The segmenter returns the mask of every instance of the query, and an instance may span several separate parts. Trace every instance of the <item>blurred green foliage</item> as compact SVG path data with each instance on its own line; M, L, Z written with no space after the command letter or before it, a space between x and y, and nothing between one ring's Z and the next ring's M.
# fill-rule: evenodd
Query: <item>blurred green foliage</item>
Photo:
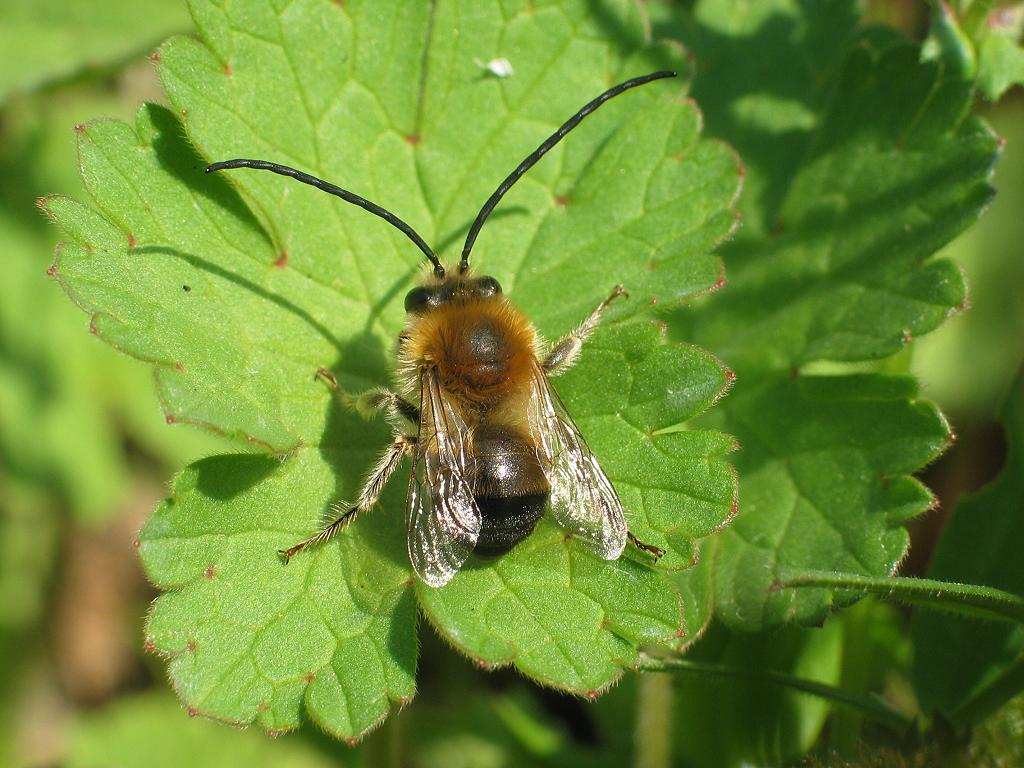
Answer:
M153 391L151 375L142 367L93 338L82 335L90 323L47 275L57 239L35 205L35 198L58 189L74 190L79 184L72 125L93 112L123 114L134 94L119 97L116 91L79 86L59 99L30 95L8 104L1 126L0 168L6 183L0 189L0 244L6 256L7 274L0 286L0 457L9 473L55 492L79 520L99 522L110 517L130 486L132 456L125 451L124 441L131 440L153 460L173 468L215 445L205 434L165 428Z
M89 78L99 74L116 72L172 31L187 29L190 23L184 3L151 1L111 0L101 3L54 0L5 0L0 19L0 104L20 94L28 94L49 88L59 88L63 82ZM64 100L62 95L53 101Z
M1024 745L1020 695L1004 704L1021 685L1020 629L898 609L867 599L830 616L857 593L816 591L806 602L748 587L772 579L735 544L704 543L706 563L740 557L754 580L722 583L722 571L704 567L675 578L686 609L688 659L726 665L742 679L695 675L630 675L594 703L559 695L527 683L512 672L478 672L422 625L417 699L354 749L308 726L278 741L188 716L168 692L163 660L141 656L146 592L130 543L146 511L173 473L204 455L225 452L226 443L185 426L168 427L148 369L89 335L90 321L46 274L57 238L33 204L52 192L81 197L73 126L102 114L129 121L139 102L164 100L144 55L154 43L191 25L183 3L155 1L124 4L13 2L0 7L0 239L7 267L0 291L0 765L205 765L618 766L717 766L806 764L846 766L1019 766ZM692 94L705 115L704 136L730 142L747 168L743 228L723 253L729 282L721 292L675 318L671 333L717 352L740 372L739 384L707 424L741 436L741 520L770 537L785 523L804 537L803 565L850 568L848 546L833 551L805 509L784 523L763 509L783 509L774 462L786 465L826 510L839 476L843 506L872 480L845 445L832 463L797 467L812 430L870 434L876 454L906 431L909 415L938 424L938 411L919 397L908 372L965 437L927 472L929 485L952 500L997 474L1002 464L1001 441L983 428L994 419L1020 420L1024 274L1018 246L1024 236L1024 106L1019 88L1021 4L962 0L929 17L925 4L873 4L871 17L904 27L864 27L856 3L703 1L646 5L656 36L683 40L692 58ZM993 181L998 194L981 220L925 264L958 264L965 274L970 308L885 361L810 365L794 382L788 370L818 356L851 360L888 354L938 323L959 298L955 271L935 271L946 283L913 283L914 300L946 290L936 306L903 315L884 297L843 316L843 294L809 291L793 300L783 280L770 285L778 306L768 316L750 293L773 268L813 284L818 240L844 225L843 195L874 205L879 187L915 170L884 136L916 102L894 91L925 78L933 89L932 125L962 128L913 135L925 175L972 130L985 156L983 116L1005 143ZM1018 426L1009 426L1009 469L994 485L959 506L928 575L1021 589L1010 529L1020 521ZM957 190L979 189L980 164L967 175L956 169L870 213L862 230L848 230L850 254L869 254L876 217L903 215L941 231L935 244L966 223ZM534 217L586 162L588 140L565 152L565 178L537 168L538 185L523 187L520 211L491 225L495 248L516 249L518 231L539 226ZM918 724L902 734L829 697L812 698L758 678L765 669L883 699ZM861 526L838 514L836 528L871 546L882 529L901 538L903 519L927 503L909 478L883 526ZM886 72L850 114L834 107L850 67ZM464 180L437 175L431 193L470 206L491 183L486 174ZM917 436L924 447L912 462L905 441L883 466L909 473L934 454L945 430L933 425ZM933 512L916 526L908 566L922 573L945 516ZM295 193L286 217L300 239L317 233L302 216L321 216L333 203ZM586 5L583 21L599 40L623 34L610 21L622 9L611 1ZM891 387L882 399L836 398L834 375ZM858 161L877 162L864 183L827 148L859 142ZM536 59L535 70L570 84L582 69L570 56L562 69ZM461 216L449 214L424 227L440 241L457 232ZM110 665L123 670L90 695L80 686ZM932 250L909 239L893 258L914 254L914 270ZM906 45L905 33L928 36L923 65ZM988 717L972 730L950 715L966 708ZM367 246L390 255L400 239L377 233ZM221 24L217 5L196 4L203 25ZM259 179L251 188L276 202L277 180ZM756 391L741 388L774 367L780 375ZM518 126L512 134L527 144L545 124ZM870 341L834 335L851 319ZM801 310L817 301L819 324L801 325ZM494 167L518 155L514 145L495 148ZM319 249L290 248L337 259L333 236ZM881 292L901 275L883 270L872 285ZM432 222L430 207L412 199L408 210ZM386 281L375 288L395 302L402 292ZM293 629L299 651L310 625L299 621ZM420 59L397 55L394 62L414 72ZM386 337L400 312L381 312ZM830 337L846 352L818 355ZM375 349L364 340L350 352L353 359ZM528 70L512 55L518 88ZM904 540L881 549L899 561ZM780 622L785 626L751 633L735 630ZM576 85L564 85L565 103L578 101ZM823 622L823 627L794 627L792 618ZM439 122L459 116L449 108L436 107ZM371 373L385 365L378 355L366 358ZM793 329L830 330L809 339ZM413 193L392 188L387 203ZM112 627L117 643L96 629Z

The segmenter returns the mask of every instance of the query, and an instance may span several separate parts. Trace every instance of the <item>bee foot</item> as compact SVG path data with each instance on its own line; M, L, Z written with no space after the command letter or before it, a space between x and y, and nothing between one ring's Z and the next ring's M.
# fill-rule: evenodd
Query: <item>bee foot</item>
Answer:
M620 297L629 297L628 293L622 284L618 284L613 289L610 295L602 302L601 307L602 312L606 308L616 299Z
M631 532L627 532L627 535L630 541L639 549L652 555L655 560L659 559L665 554L665 550L654 545L648 544L636 538Z
M327 382L336 390L339 386L337 380L333 373L325 367L319 367L314 378L322 378Z

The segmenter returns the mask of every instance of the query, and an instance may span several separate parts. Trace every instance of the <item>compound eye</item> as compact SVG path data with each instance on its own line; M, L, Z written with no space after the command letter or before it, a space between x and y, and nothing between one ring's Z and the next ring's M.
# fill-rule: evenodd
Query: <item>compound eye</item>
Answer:
M502 291L500 284L495 278L488 276L484 276L478 279L477 289L478 295L483 298L493 296L501 293Z
M404 304L406 312L416 312L425 309L428 305L430 294L427 288L420 286L409 291L406 295Z

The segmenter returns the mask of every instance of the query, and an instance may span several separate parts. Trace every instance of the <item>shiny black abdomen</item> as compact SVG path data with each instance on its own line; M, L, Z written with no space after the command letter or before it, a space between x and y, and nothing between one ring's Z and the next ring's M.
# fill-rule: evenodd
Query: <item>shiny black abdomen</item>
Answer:
M530 534L543 514L549 496L549 486L541 468L532 442L504 427L485 425L479 428L474 436L474 454L475 462L474 495L481 512L482 524L475 551L480 554L497 555L507 552Z
M482 514L482 524L475 552L485 555L500 555L510 550L530 534L541 517L548 499L548 492L543 493L509 497L476 498Z

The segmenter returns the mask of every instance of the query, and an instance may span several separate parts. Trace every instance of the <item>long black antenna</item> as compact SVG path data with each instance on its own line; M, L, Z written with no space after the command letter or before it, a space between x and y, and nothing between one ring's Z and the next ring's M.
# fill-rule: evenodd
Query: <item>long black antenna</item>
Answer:
M628 80L609 89L588 103L570 118L517 166L505 179L488 199L478 214L467 235L459 266L459 273L465 272L468 268L469 255L483 224L501 199L512 186L557 143L586 117L607 101L628 90L655 80L677 76L675 71L659 71L646 75Z
M445 271L438 258L424 240L411 226L394 214L378 205L352 192L293 168L267 161L248 159L232 159L211 164L205 170L209 173L227 169L248 168L271 171L275 173L293 178L303 183L310 185L360 207L382 218L405 234L426 256L433 266L435 274L439 277L444 277Z

